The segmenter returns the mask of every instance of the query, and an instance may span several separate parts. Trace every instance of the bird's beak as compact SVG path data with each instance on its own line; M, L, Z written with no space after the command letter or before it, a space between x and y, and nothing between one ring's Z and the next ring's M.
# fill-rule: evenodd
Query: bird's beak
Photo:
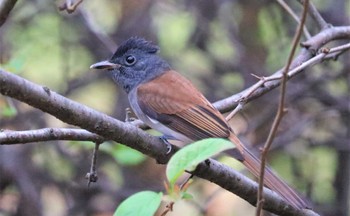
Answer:
M103 61L96 63L90 66L91 69L109 69L107 70L115 69L119 69L121 65L119 64L113 63L109 61Z

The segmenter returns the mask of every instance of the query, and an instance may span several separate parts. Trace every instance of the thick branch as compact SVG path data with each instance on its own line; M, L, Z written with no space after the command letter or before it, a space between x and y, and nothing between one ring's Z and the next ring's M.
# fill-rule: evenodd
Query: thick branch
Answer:
M166 148L160 140L156 141L149 135L143 131L138 129L130 124L119 121L111 117L96 111L88 107L66 98L52 91L48 88L37 85L10 73L4 71L0 69L0 92L4 95L17 99L50 114L63 121L70 124L75 125L109 139L118 141L125 144L130 143L129 146L161 161L167 161L168 156L157 154L154 152L166 152Z
M166 154L167 150L166 146L157 138L152 136L128 123L124 123L110 117L78 103L70 100L44 87L39 86L24 79L16 75L0 70L0 90L1 94L17 99L50 114L67 123L75 125L104 137L127 145L141 152L150 156L163 163L166 163L172 154ZM245 199L252 204L255 205L256 198L257 184L231 168L216 161L212 160L209 167L204 163L200 164L193 174L197 176L213 182ZM285 215L318 215L311 211L295 209L273 192L265 188L265 209L274 213ZM174 147L173 153L178 148Z

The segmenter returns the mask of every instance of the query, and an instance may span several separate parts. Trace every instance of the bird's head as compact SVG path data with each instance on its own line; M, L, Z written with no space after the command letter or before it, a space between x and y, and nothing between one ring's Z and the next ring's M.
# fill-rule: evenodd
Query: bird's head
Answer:
M157 55L159 47L146 40L142 38L136 37L132 37L120 44L117 50L109 60L99 62L94 64L90 66L90 68L99 69L105 69L111 72L112 78L117 84L122 86L127 93L137 86L141 83L146 82L171 69L167 62Z

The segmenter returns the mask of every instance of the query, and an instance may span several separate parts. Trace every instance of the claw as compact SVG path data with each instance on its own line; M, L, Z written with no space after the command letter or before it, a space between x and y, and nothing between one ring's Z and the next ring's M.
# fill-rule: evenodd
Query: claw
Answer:
M129 122L129 123L134 121L137 119L134 117L132 117L133 113L131 109L130 108L126 108L125 111L125 116L126 114L125 118L125 122Z
M168 140L169 137L165 135L158 137L164 142L162 143L166 144L167 150L166 154L169 154L170 153L172 149L172 145L171 144Z
M209 159L206 159L204 162L206 165L210 167L210 165L211 163Z

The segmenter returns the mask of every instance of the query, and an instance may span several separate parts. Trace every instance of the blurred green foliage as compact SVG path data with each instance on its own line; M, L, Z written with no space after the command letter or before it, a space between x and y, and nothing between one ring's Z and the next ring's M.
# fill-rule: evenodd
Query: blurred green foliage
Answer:
M17 115L17 111L15 107L7 106L5 107L4 107L0 109L1 111L1 113L0 117L8 118L11 117L15 117L13 116Z
M232 46L227 30L223 24L217 21L215 21L210 24L210 28L211 36L209 41L208 42L208 47L209 51L213 54L213 56L224 63L228 61L231 61L232 58L236 57L237 54L234 46Z
M113 33L118 26L118 23L122 17L123 13L122 8L121 1L107 0L102 2L99 0L90 0L92 1L88 1L84 2L84 9L86 10L85 13L87 13L91 16L93 16L93 22L95 23L96 27L106 32L107 33Z
M272 5L272 6L264 8L260 11L259 16L259 28L260 38L262 42L269 50L266 62L267 67L268 71L272 73L281 67L287 61L286 57L287 57L290 51L291 47L285 45L291 40L287 34L287 30L283 24L282 16L285 12L280 10L277 5Z
M333 185L335 173L337 167L336 158L336 152L332 149L325 147L318 147L313 150L308 152L307 158L308 158L305 162L306 170L305 174L313 183L313 198L316 202L325 203L330 203L334 202L335 197L335 193ZM322 170L320 173L320 169Z
M105 143L105 145L101 146L101 150L109 154L111 154L118 163L125 166L137 165L143 162L146 158L146 156L139 152L126 146L121 144L111 143Z
M157 31L159 40L159 44L162 48L162 55L172 57L179 58L183 58L181 53L188 50L187 45L194 28L195 22L194 24L195 19L190 13L180 10L168 12L167 11L163 12L162 10L154 10L154 18L155 24Z
M312 200L322 203L333 203L335 200L335 192L332 183L334 180L335 173L337 165L336 160L336 153L332 149L325 147L316 147L306 151L305 147L304 150L297 157L296 155L294 159L298 161L297 166L300 166L304 167L304 172L300 173L294 173L293 168L292 159L290 155L281 153L273 155L273 160L270 162L282 178L286 179L292 185L297 186L298 191L305 191L311 189L311 194L313 194ZM299 181L304 178L305 178L309 181L305 182ZM312 188L308 188L308 183L312 183Z
M43 146L42 145L38 145L34 150L32 156L32 160L35 165L43 168L43 169L48 175L48 176L52 177L58 181L67 181L73 178L75 172L76 172L75 168L71 162L70 160L66 160L66 158L61 156L57 150L56 148L43 148Z
M20 23L13 25L5 34L5 38L14 51L10 54L15 58L8 63L8 67L13 68L26 78L30 80L34 80L38 83L47 86L56 90L63 89L66 85L67 77L76 77L82 73L92 61L91 55L82 45L78 43L79 39L78 34L72 27L64 23L62 19L55 14L51 13L42 13L30 19L31 26L24 26ZM69 46L62 44L63 39ZM36 27L34 29L32 25ZM67 72L67 66L69 69Z

